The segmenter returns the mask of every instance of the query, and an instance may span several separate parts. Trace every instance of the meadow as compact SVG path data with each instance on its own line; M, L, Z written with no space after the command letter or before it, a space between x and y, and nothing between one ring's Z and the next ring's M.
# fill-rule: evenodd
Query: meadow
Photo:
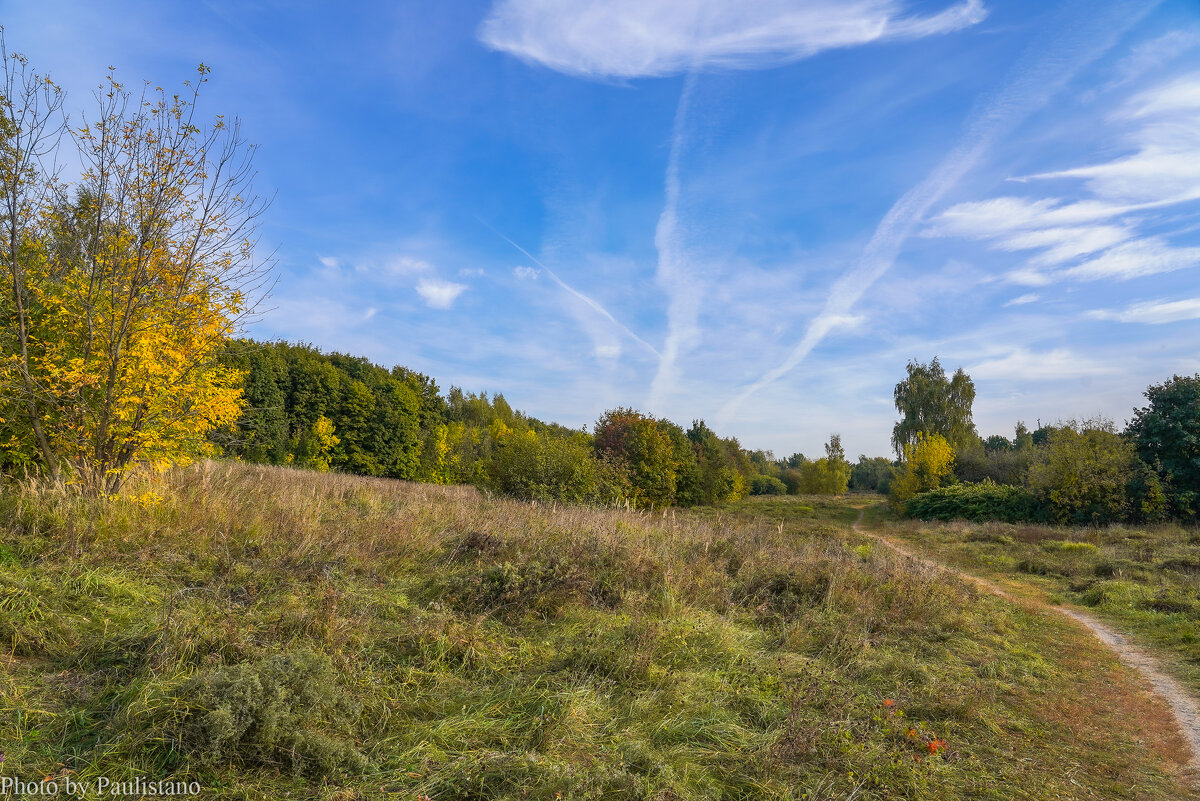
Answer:
M209 461L132 482L118 498L95 499L34 484L7 483L0 494L0 736L4 774L35 782L59 777L196 781L204 798L409 799L1180 799L1194 796L1180 768L1187 756L1156 704L1106 649L1064 620L981 592L950 573L897 556L849 527L861 506L882 509L878 497L752 499L723 510L630 511L514 501L473 489ZM1131 571L1100 579L1108 582L1137 581ZM1061 553L1032 545L1052 563Z
M1166 669L1187 685L1194 695L1200 695L1200 530L1175 523L1089 527L1065 527L996 523L880 521L881 530L890 536L911 542L940 560L976 574L1005 582L1005 586L1029 597L1082 607L1164 656Z

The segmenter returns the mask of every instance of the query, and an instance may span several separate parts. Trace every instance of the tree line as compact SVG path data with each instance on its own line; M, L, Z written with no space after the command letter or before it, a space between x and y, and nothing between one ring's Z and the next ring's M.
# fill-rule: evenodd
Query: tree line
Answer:
M852 473L837 435L832 436L824 457L811 461L798 454L781 461L768 452L743 449L736 438L718 436L703 420L694 420L689 428L624 407L606 411L588 432L545 422L513 409L502 394L472 393L453 386L444 395L432 377L398 366L387 369L361 357L324 353L308 344L260 343L243 339L230 341L219 356L222 367L240 376L245 406L238 420L212 429L209 440L226 455L250 461L437 483L468 483L520 498L604 504L623 503L641 507L720 505L750 494L845 493Z
M948 378L936 357L930 364L909 363L906 378L895 386L896 407L901 416L894 429L893 442L900 457L887 484L895 509L923 519L990 519L1088 525L1118 522L1151 522L1167 519L1194 520L1200 512L1200 375L1175 377L1146 388L1146 406L1135 409L1123 431L1105 418L1063 421L1031 430L1018 421L1011 438L1003 435L979 436L972 421L973 383L961 368Z

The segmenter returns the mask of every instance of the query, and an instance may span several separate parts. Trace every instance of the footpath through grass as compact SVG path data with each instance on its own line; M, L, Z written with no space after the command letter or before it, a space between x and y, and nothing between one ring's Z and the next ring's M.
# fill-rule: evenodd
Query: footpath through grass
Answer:
M856 511L844 502L770 501L721 512L651 514L529 505L485 497L471 490L229 464L211 464L169 474L114 501L94 501L9 485L0 496L0 775L94 785L97 778L197 781L203 798L454 799L1182 799L1191 792L1176 776L1177 744L1140 721L1153 712L1143 699L1119 694L1126 675L1082 634L894 556L848 531Z
M1163 667L1180 679L1196 696L1200 698L1200 530L1173 524L1087 528L962 522L940 523L885 521L880 517L881 531L915 543L939 558L984 576L1004 579L1035 589L1052 602L1073 604L1088 609L1120 631L1125 632L1162 656Z

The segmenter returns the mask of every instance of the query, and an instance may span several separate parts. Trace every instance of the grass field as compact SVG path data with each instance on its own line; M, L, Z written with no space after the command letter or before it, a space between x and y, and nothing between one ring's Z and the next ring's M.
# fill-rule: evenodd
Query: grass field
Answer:
M879 520L884 532L917 544L940 559L981 575L1015 581L1052 601L1086 607L1121 631L1130 633L1166 658L1166 667L1200 697L1200 529L1173 524L1079 528L1000 524L930 523Z
M486 497L472 490L210 462L133 487L117 501L90 501L34 487L7 486L0 498L0 745L0 773L33 781L54 777L198 781L204 798L453 799L1181 799L1193 796L1178 776L1182 744L1161 726L1161 712L1106 651L1069 624L991 597L946 574L899 559L848 528L863 500L759 499L722 511L648 513L539 506Z

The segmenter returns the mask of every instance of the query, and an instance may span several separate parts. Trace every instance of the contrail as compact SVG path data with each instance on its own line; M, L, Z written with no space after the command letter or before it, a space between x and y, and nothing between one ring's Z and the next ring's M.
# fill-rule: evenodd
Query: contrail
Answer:
M794 369L846 316L865 291L893 265L904 242L931 207L978 163L995 140L1011 131L1062 89L1080 70L1111 48L1125 31L1149 13L1161 1L1126 3L1107 13L1099 13L1094 3L1073 3L1070 11L1060 15L1076 25L1051 23L1047 26L1055 32L1068 27L1068 33L1047 43L1048 34L1034 40L1011 71L1009 81L999 93L972 115L960 144L920 183L901 197L880 222L858 263L836 281L822 310L809 324L802 338L782 363L769 371L730 400L718 413L717 419L727 421L746 399Z
M656 229L655 244L659 255L656 279L668 296L667 314L668 332L659 366L651 385L648 402L650 408L657 408L673 388L676 376L678 358L689 342L696 337L700 300L700 290L695 278L686 274L680 252L678 209L680 192L679 163L684 141L688 113L696 81L696 72L689 72L685 79L674 118L671 143L664 183L664 206Z
M550 276L553 281L563 289L583 302L613 324L629 337L644 347L660 360L664 357L658 350L619 321L600 304L590 297L575 289L559 278L555 272L514 241L481 218L476 217L482 224L513 247Z

